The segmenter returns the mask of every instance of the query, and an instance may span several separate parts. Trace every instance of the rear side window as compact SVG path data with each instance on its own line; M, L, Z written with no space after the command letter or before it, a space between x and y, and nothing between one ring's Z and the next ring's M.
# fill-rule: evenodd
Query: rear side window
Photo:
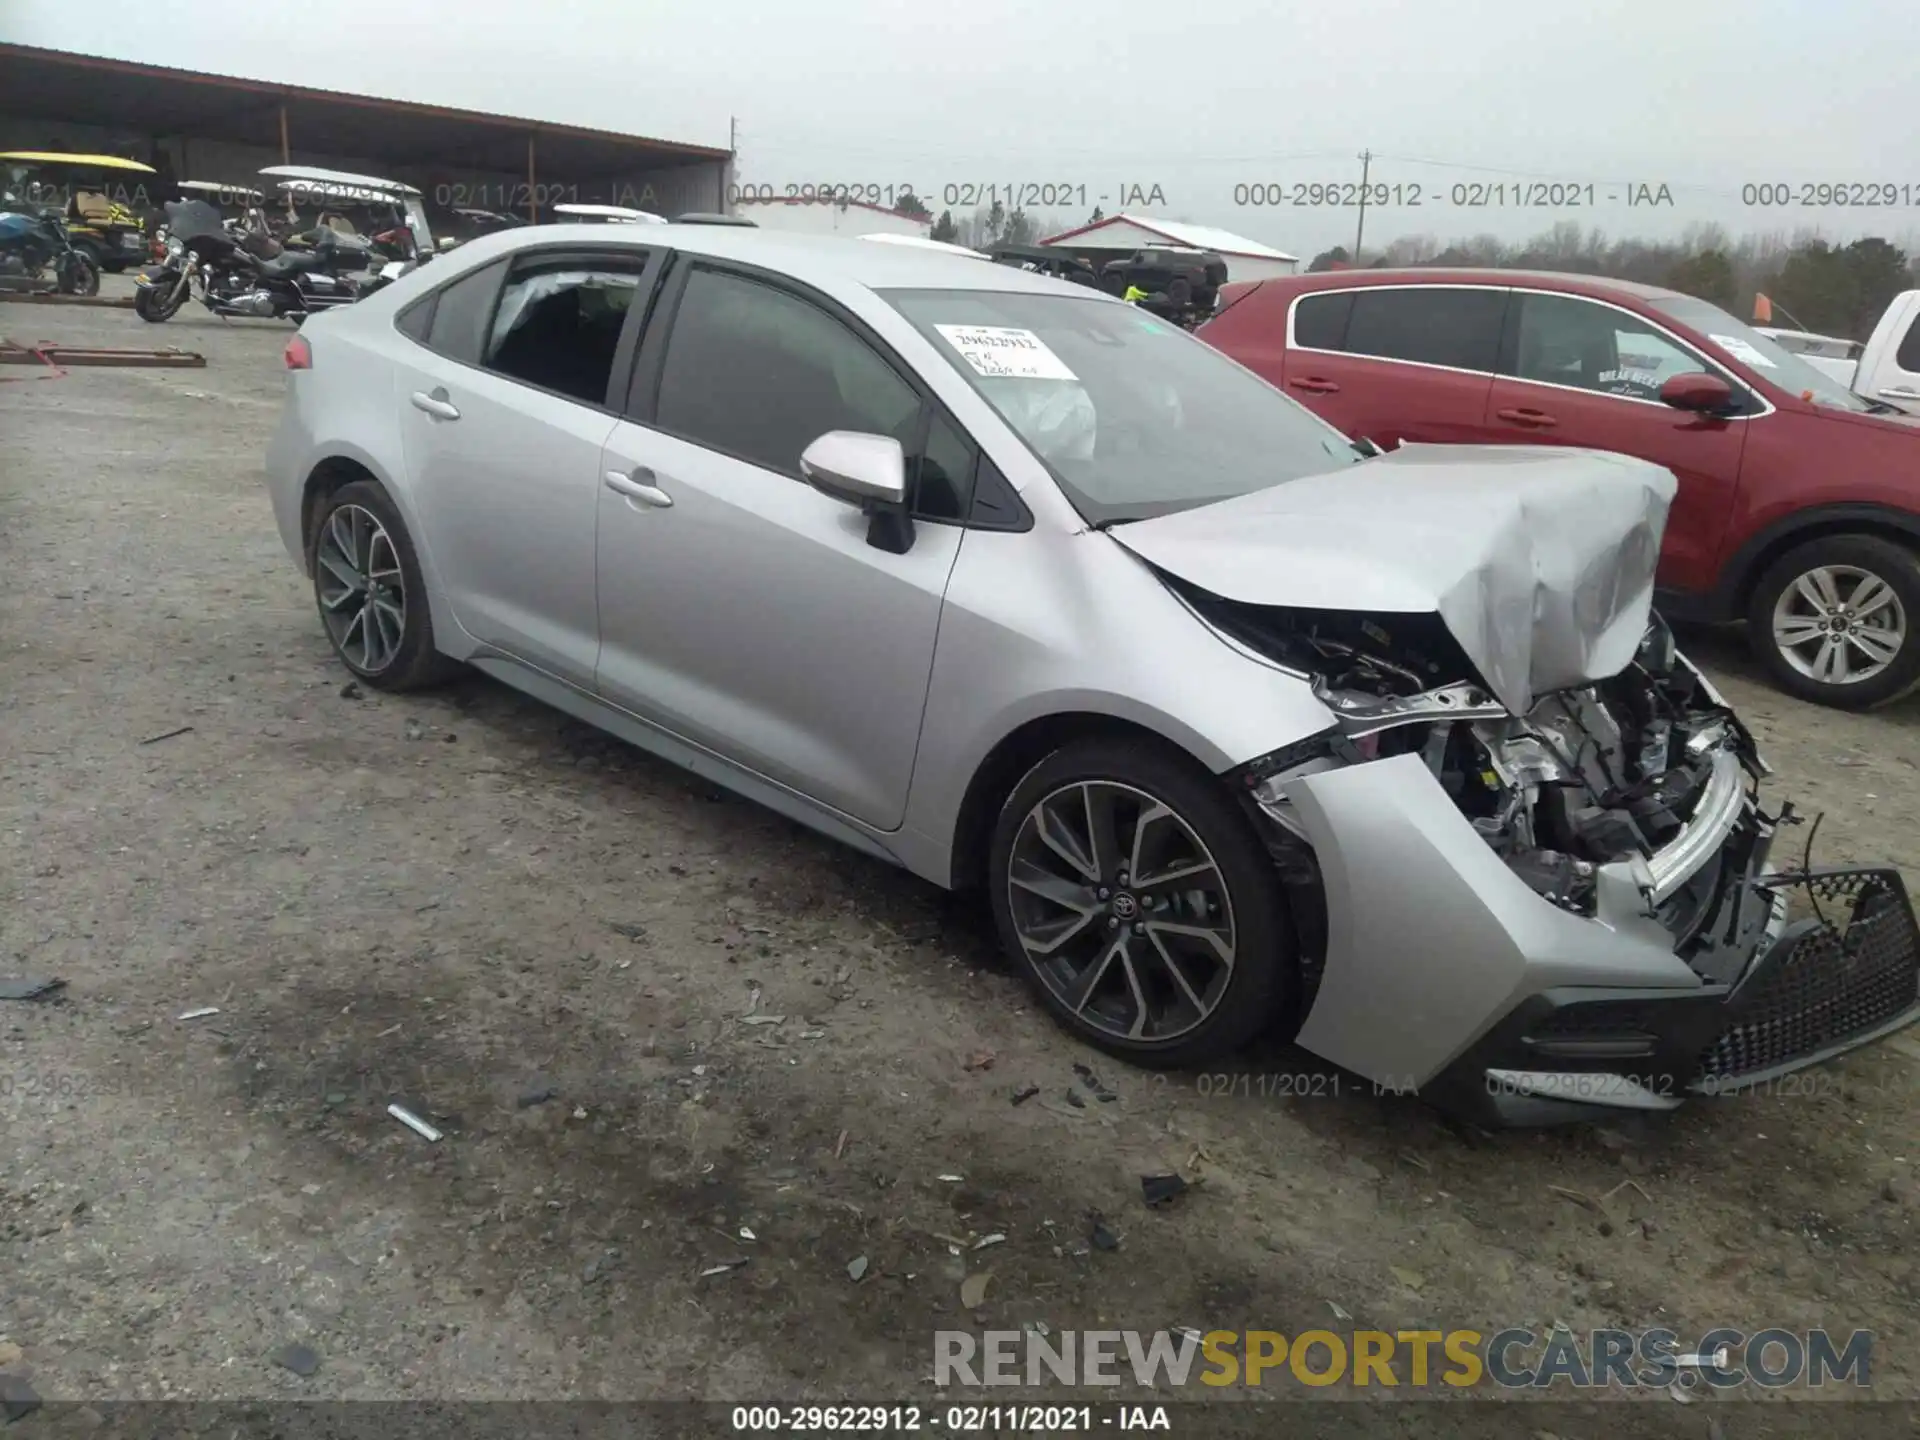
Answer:
M1903 370L1910 372L1920 372L1920 315L1916 315L1910 323L1905 336L1896 353L1896 364Z
M433 305L426 342L430 348L451 359L470 365L479 364L486 329L507 263L501 259L441 288Z
M1344 349L1353 354L1487 372L1495 371L1507 298L1505 290L1425 286L1366 289L1355 293Z
M645 269L645 252L623 252L617 256L527 256L515 261L492 317L482 363L490 371L593 405L604 405L622 331Z
M1338 351L1345 349L1347 332L1354 305L1354 293L1349 291L1329 294L1309 294L1300 298L1295 307L1293 318L1293 344L1298 348Z

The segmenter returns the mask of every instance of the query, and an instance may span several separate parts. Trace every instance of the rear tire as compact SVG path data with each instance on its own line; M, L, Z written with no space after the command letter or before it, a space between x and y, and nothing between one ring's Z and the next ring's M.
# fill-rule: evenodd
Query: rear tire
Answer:
M1293 1009L1298 977L1297 950L1279 876L1251 823L1218 780L1183 755L1147 739L1091 739L1071 743L1040 762L1015 786L994 826L987 871L994 916L1005 951L1058 1020L1078 1036L1118 1058L1149 1068L1188 1068L1228 1056Z
M75 251L61 260L57 280L58 293L86 297L97 296L100 285L100 270L92 257L83 251Z
M435 649L428 597L417 556L398 509L377 482L355 481L332 493L323 503L308 539L308 560L322 622L338 658L358 679L376 688L396 692L424 688L447 680L463 667Z
M1820 537L1794 548L1767 568L1754 588L1747 611L1748 644L1781 689L1801 699L1832 708L1860 711L1893 702L1920 686L1920 556L1907 547L1873 535L1841 534Z

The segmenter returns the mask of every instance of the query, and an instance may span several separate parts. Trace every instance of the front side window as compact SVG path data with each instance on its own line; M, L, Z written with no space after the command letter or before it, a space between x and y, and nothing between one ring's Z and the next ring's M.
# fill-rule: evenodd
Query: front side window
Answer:
M488 370L590 404L604 404L620 336L646 263L644 253L590 260L580 256L530 256L515 262L491 320L481 364Z
M789 291L740 276L698 267L690 274L678 306L666 348L654 416L656 426L694 442L797 477L801 452L823 433L840 430L891 436L910 452L917 438L921 405L919 394L881 355L834 315Z
M1352 354L1477 371L1495 370L1508 293L1502 290L1437 286L1373 287L1355 292L1343 350Z
M1781 347L1777 342L1709 302L1684 295L1652 300L1652 307L1679 324L1701 335L1711 347L1765 380L1815 404L1857 412L1891 408L1872 404L1855 395L1838 381Z
M1895 363L1902 370L1910 372L1920 372L1920 314L1909 323L1907 331L1896 352Z
M1701 372L1708 368L1699 357L1650 325L1621 310L1574 296L1525 293L1516 297L1520 306L1514 374L1516 378L1656 402L1662 385L1675 375Z
M1094 523L1118 523L1197 506L1357 463L1361 457L1344 436L1253 374L1178 327L1142 310L1097 296L975 290L891 290L880 292L997 412L1045 465L1083 516Z

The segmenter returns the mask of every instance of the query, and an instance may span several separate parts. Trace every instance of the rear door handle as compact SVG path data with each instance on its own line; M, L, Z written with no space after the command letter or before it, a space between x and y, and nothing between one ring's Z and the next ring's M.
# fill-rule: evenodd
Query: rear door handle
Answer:
M605 473L604 478L607 488L635 502L657 508L670 508L673 503L672 497L652 481L656 478L652 470L640 466L630 473L610 470Z
M1496 411L1498 417L1515 424L1535 428L1550 428L1557 423L1554 417L1542 411L1528 408L1507 408Z
M435 418L445 420L456 420L460 418L460 412L447 397L447 391L438 390L432 394L421 392L413 392L410 397L411 404L417 409Z
M1887 387L1878 391L1878 396L1885 399L1904 400L1920 400L1920 389L1909 387Z
M1338 384L1320 377L1309 376L1290 380L1286 383L1291 387L1308 393L1323 394L1337 393L1340 388Z

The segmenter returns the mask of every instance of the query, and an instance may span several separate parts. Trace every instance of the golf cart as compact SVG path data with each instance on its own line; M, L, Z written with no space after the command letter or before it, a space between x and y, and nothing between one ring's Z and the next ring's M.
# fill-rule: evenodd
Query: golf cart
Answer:
M311 167L286 165L265 168L258 173L275 187L286 216L286 228L295 239L316 229L328 229L338 241L366 248L385 262L380 273L387 280L433 257L435 243L419 189L400 181ZM402 268L389 275L395 265Z
M0 153L0 208L37 216L47 208L57 208L64 216L72 247L87 256L97 270L116 273L143 261L149 252L140 212L155 200L143 178L157 173L152 166L115 156L54 152L19 151Z
M519 216L472 207L452 207L442 212L443 216L449 215L453 218L445 228L456 233L440 233L436 247L438 252L445 253L468 241L499 230L517 227L527 222Z
M551 208L560 223L594 223L667 224L666 218L653 213L619 206L587 203L560 203Z

